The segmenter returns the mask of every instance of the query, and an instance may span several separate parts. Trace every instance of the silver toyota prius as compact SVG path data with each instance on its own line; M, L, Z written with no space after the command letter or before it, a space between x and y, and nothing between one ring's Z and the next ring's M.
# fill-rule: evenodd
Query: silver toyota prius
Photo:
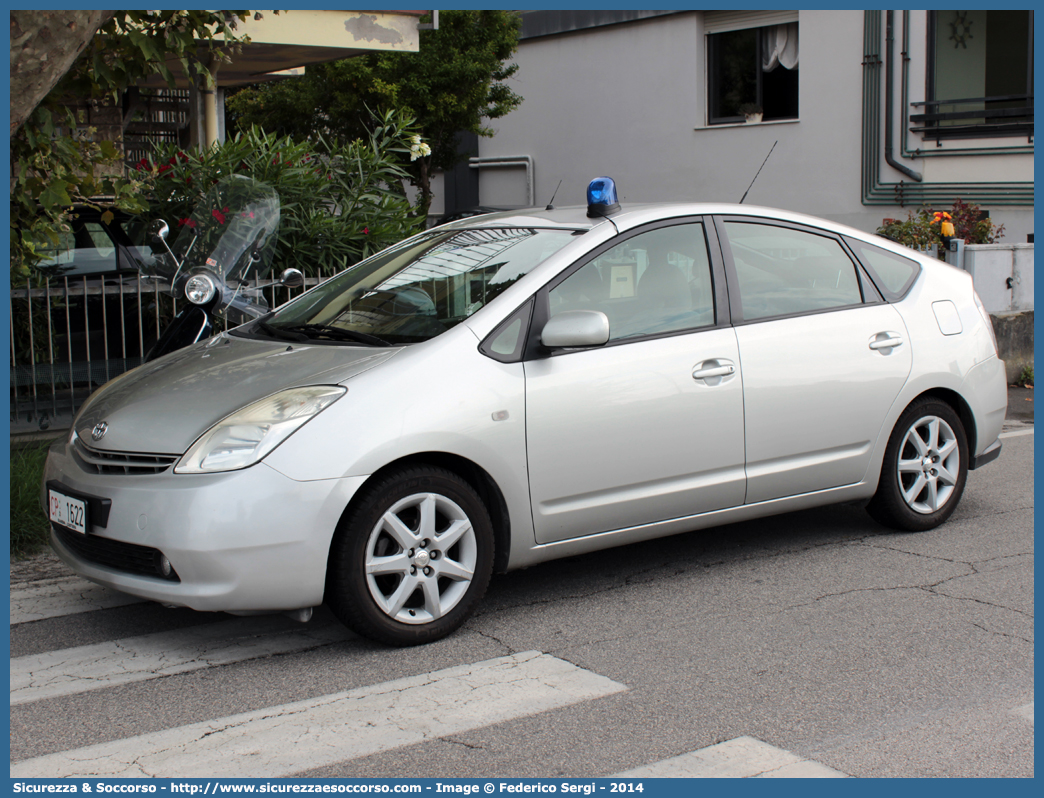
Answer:
M86 579L164 604L231 613L288 612L305 621L323 601L351 630L393 646L430 642L457 630L476 608L493 574L589 551L826 504L859 501L884 526L907 531L930 530L947 520L961 498L968 472L997 458L1006 403L1005 373L991 325L968 274L871 234L796 213L727 204L620 205L610 178L589 185L587 207L503 212L432 228L362 262L261 318L128 372L99 389L80 410L69 435L50 449L42 491L58 556Z

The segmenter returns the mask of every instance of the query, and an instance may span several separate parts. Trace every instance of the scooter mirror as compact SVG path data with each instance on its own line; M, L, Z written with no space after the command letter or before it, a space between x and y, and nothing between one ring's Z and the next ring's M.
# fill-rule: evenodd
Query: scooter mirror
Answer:
M150 235L153 242L158 243L166 240L169 234L169 227L167 223L161 219L157 219L150 223L149 228Z
M287 268L282 273L279 281L281 285L290 288L297 288L304 285L305 279L304 273L295 268Z

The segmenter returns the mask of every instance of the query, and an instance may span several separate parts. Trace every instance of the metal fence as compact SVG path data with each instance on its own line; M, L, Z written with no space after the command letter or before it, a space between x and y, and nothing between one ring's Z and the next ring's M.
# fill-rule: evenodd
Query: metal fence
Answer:
M80 406L98 386L142 363L149 350L178 311L178 302L165 291L165 285L137 275L114 276L101 281L98 277L56 278L10 290L10 420L12 434L68 427ZM274 285L262 290L270 306L274 308L327 278L319 277L306 278L305 286L296 290ZM222 317L220 324L225 329L244 322L246 317Z

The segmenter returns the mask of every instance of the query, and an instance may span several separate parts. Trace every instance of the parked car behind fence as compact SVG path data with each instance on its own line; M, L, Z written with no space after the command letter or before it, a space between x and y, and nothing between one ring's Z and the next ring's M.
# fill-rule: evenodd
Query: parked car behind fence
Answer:
M80 405L100 385L143 362L150 349L178 309L175 301L164 293L161 284L142 276L140 269L154 257L146 241L144 219L116 211L110 221L96 208L78 207L73 210L69 231L63 234L58 245L46 248L41 270L47 276L42 280L28 280L24 287L12 288L10 303L11 329L10 390L12 431L32 431L67 425ZM273 290L268 298L272 306L292 298L288 289ZM306 288L320 282L322 278L307 280ZM246 319L226 319L231 327Z

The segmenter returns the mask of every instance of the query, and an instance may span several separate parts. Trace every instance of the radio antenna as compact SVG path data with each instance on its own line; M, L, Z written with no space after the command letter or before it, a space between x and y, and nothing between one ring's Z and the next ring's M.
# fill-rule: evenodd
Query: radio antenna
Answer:
M555 197L557 196L557 192L561 186L562 180L560 179L559 183L556 187L555 191L553 193L551 200L546 207L545 210L554 210L553 203Z
M741 199L739 204L742 204L753 185L771 154L778 142L778 139L771 147L769 152L747 190Z

